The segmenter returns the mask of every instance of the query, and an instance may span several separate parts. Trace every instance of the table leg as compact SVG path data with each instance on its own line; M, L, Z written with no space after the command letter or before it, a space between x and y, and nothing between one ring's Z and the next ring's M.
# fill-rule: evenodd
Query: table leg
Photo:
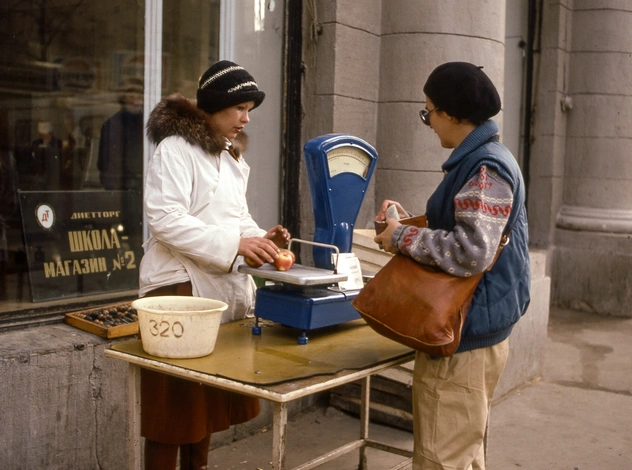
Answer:
M274 402L273 433L273 460L272 464L274 470L285 470L286 448L286 441L287 437L286 433L287 429L287 403Z
M128 442L129 470L141 470L140 419L140 367L130 363L128 370L128 395L130 398L128 412L129 419L128 422Z
M370 402L370 376L366 376L362 381L361 392L361 400L360 419L361 423L360 434L360 439L364 441L368 440L369 434ZM363 470L368 468L366 451L366 447L364 444L360 449L360 453L359 470Z

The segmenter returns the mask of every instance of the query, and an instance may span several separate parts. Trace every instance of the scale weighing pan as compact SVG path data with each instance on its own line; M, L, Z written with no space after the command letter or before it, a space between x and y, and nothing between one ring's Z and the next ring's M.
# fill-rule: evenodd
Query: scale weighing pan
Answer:
M245 264L239 265L238 271L265 279L290 284L302 286L310 286L330 284L347 281L348 277L347 274L335 274L333 271L314 267L303 266L299 264L295 264L287 271L279 271L272 265L267 263L258 268L252 267Z

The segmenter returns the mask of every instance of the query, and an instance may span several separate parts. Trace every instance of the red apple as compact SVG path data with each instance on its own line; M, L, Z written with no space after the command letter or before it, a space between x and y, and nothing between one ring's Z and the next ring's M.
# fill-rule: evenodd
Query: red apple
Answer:
M279 271L286 271L291 268L295 261L295 256L291 250L285 249L281 249L278 254L278 256L275 260L273 264L275 268Z
M248 257L244 257L245 261L247 265L254 268L258 268L262 266L264 264L259 262L258 262Z

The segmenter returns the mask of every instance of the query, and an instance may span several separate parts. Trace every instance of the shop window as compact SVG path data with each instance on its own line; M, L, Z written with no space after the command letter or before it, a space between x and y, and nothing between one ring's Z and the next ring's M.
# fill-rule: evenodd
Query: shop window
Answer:
M77 305L101 303L135 296L138 283L138 266L142 257L142 198L144 117L142 113L144 73L145 4L135 0L113 0L106 2L79 0L36 0L32 2L2 2L0 8L0 151L0 325L9 318L22 318L42 312L62 313ZM163 38L151 38L163 41L162 76L163 96L176 91L193 97L200 71L219 56L219 1L192 0L185 2L165 0L163 6Z

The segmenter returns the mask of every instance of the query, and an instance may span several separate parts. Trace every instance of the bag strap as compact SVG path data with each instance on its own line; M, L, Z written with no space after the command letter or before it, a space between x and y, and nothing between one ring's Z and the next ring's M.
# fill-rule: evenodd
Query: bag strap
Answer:
M510 241L509 233L510 233L512 229L510 229L507 233L502 236L501 240L493 260L492 262L485 271L490 271L493 267L498 259L503 249Z
M491 264L485 271L490 271L496 262L499 257L501 253L501 252L506 245L509 244L510 240L509 234L511 233L517 220L517 218L507 232L502 235L501 240L493 261Z

